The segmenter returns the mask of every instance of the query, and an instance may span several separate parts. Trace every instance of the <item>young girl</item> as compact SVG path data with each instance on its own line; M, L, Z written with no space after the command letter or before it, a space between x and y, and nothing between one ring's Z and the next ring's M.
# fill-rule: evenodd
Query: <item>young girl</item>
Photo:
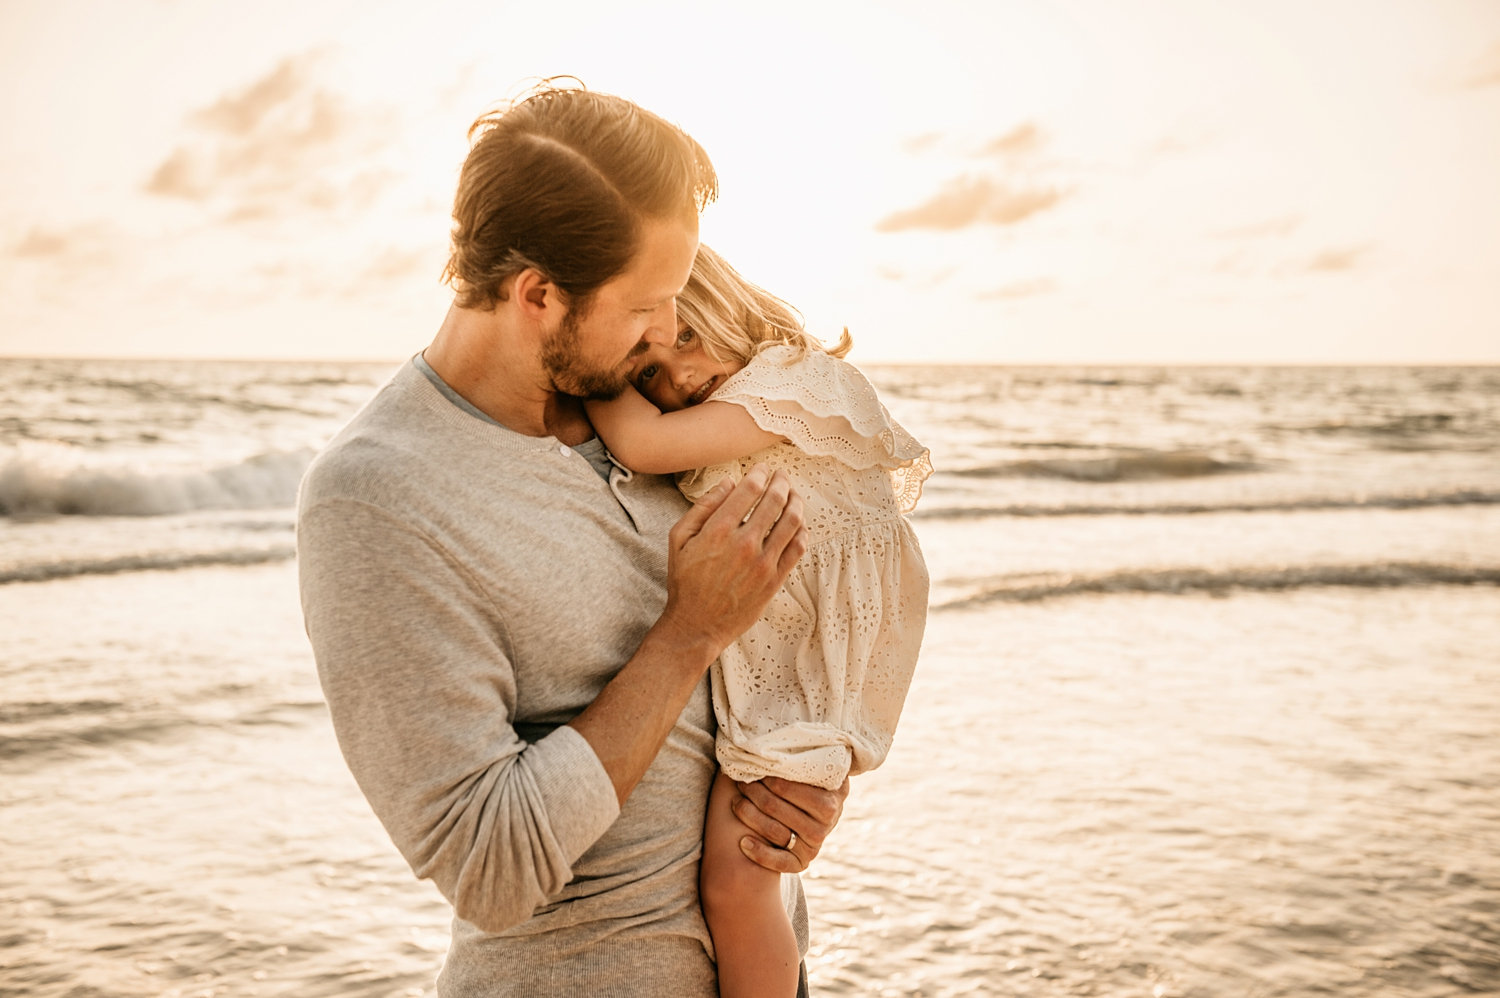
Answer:
M892 419L861 372L841 359L851 346L847 332L831 350L806 333L792 307L747 281L704 245L677 305L680 330L672 347L652 346L635 364L634 390L609 403L589 403L589 418L615 458L633 471L682 474L678 485L695 500L727 475L737 479L758 463L785 470L803 502L810 547L759 621L720 656L710 675L719 728L716 750L720 768L709 799L700 882L702 904L716 952L721 998L792 996L798 990L799 958L776 874L750 862L737 845L746 831L731 810L735 781L750 782L769 775L830 788L884 761L916 661L927 610L928 577L916 538L902 514L913 508L931 468L926 450Z

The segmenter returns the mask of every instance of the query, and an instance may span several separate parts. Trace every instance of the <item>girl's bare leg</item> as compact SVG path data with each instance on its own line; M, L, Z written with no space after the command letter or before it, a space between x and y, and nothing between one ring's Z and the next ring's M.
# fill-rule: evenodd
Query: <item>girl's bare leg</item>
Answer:
M717 957L720 998L792 998L797 993L800 963L796 940L782 899L779 874L756 865L740 851L739 840L750 832L731 811L731 805L738 793L733 782L720 771L712 787L705 825L705 840L700 875L700 898Z

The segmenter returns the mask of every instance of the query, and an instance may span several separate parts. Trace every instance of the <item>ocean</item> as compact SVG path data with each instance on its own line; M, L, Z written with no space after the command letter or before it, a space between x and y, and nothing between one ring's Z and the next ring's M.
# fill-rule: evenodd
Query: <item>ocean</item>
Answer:
M879 771L856 778L843 820L805 880L812 916L811 979L815 995L1432 996L1500 994L1500 367L1390 368L869 366L888 408L931 449L937 470L913 519L934 579L927 641L891 756ZM433 888L412 878L356 789L336 749L296 604L293 498L307 460L395 369L395 364L6 359L0 372L0 996L429 995L447 942L447 908Z

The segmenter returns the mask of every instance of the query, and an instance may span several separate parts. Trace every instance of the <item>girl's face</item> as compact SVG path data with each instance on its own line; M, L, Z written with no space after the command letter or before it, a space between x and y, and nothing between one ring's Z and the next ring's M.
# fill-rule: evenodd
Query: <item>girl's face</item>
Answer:
M637 358L632 382L641 393L663 411L676 411L705 401L727 378L741 369L745 364L737 361L718 362L705 350L699 337L691 328L682 323L671 347L653 344Z

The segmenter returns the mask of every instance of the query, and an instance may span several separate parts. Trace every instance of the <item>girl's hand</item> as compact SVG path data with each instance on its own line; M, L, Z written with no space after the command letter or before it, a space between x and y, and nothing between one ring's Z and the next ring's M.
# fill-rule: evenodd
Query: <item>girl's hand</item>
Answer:
M764 868L779 873L800 873L806 870L839 820L851 785L847 776L839 788L831 791L818 786L796 783L773 776L754 783L735 783L740 795L731 806L737 818L755 833L740 839L741 850L751 861Z

